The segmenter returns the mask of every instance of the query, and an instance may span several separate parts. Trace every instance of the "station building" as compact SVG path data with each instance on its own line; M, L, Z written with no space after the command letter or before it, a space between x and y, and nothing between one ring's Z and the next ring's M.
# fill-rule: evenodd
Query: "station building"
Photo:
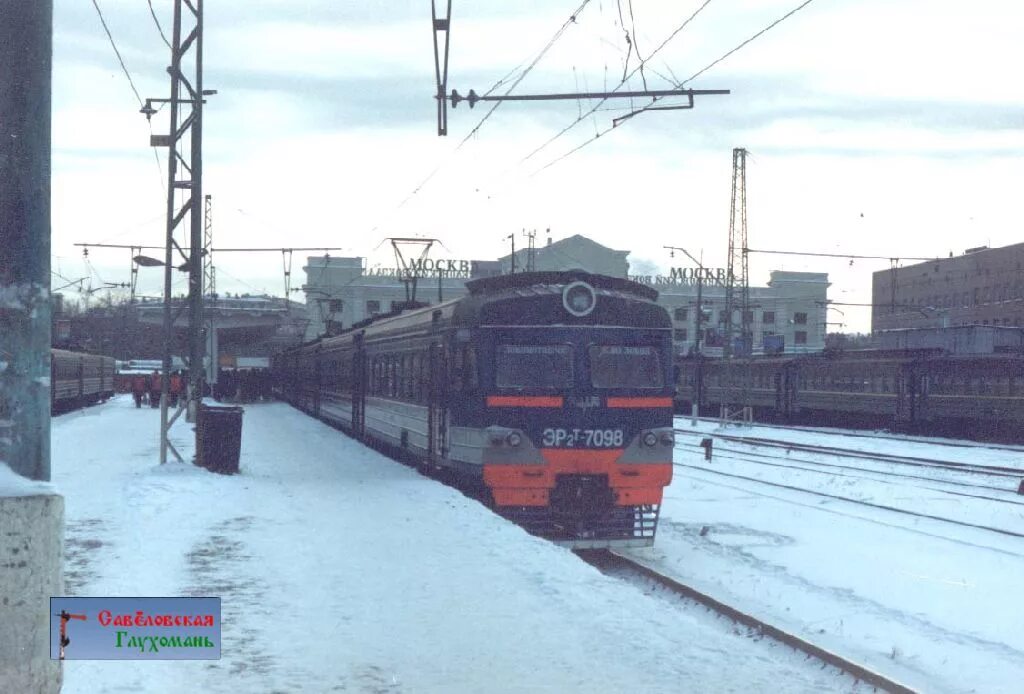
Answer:
M1024 242L1000 248L979 247L966 250L962 255L936 259L873 273L872 290L872 332L906 328L932 328L970 325L1019 326L1024 324Z
M691 353L698 347L698 293L701 299L700 332L700 351L711 356L721 355L725 341L725 268L706 268L703 273L691 267L674 267L664 276L630 274L629 251L611 249L578 234L532 249L524 248L496 260L445 259L424 261L416 266L415 300L433 303L466 295L466 280L524 271L556 271L576 269L638 281L659 291L659 303L668 309L673 319L677 354ZM398 268L368 267L365 257L308 257L304 290L309 320L305 338L310 339L337 332L367 318L389 312L413 296L411 283ZM765 338L777 342L788 353L821 351L825 345L828 277L826 273L772 271L766 287L750 286L748 319L754 353L764 352Z

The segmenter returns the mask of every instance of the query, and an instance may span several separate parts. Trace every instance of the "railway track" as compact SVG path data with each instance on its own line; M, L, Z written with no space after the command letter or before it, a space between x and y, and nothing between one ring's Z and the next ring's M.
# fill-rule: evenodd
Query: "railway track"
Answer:
M867 507L884 510L909 516L934 520L954 525L987 531L1013 537L1024 538L1024 533L987 525L958 520L936 515L914 511L893 506L854 498L761 479L745 475L717 470L698 465L677 463L673 463L674 467L697 471L730 478L743 480L759 484L798 492L811 495L850 503Z
M861 450L810 444L757 437L741 436L718 433L703 433L685 429L674 428L675 434L694 435L716 438L721 440L773 448L871 460L915 467L946 469L969 473L973 473L1021 480L1024 476L1024 468L981 465L914 456L902 456L891 454L866 452Z
M771 467L796 470L816 474L877 482L890 485L898 484L894 480L911 480L966 489L975 489L1001 493L1007 496L1002 498L985 494L961 491L912 483L906 486L928 491L1024 507L1024 500L1020 500L1020 494L1013 488L1003 487L956 480L949 480L884 470L829 463L784 455L772 455L723 446L714 448L720 458L723 452L728 459ZM699 444L676 444L689 446L699 449Z
M709 595L660 573L645 565L616 552L607 550L580 550L575 553L604 574L627 580L652 582L667 589L676 595L696 602L721 615L758 633L826 663L875 688L896 694L914 694L916 690L839 654L816 645L798 636L724 603Z
M996 441L974 441L958 439L946 439L936 436L917 436L906 434L898 434L875 430L867 431L860 431L823 427L788 425L771 422L755 422L755 426L760 426L766 428L853 438L865 438L890 440L896 442L925 443L950 448L977 448L1007 451L1024 453L1024 446ZM697 421L708 423L719 424L722 419L715 417L698 417ZM676 413L675 418L691 421L690 415Z

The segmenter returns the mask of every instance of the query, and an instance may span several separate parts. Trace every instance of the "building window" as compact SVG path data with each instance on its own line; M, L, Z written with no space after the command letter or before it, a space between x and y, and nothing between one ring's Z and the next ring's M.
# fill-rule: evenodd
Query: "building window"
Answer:
M688 308L675 308L674 313L674 320L680 322L684 322L688 320Z
M764 311L762 321L765 324L775 324L775 311Z
M366 311L367 315L371 316L376 315L380 313L380 301L376 300L368 300L366 303Z
M337 299L329 299L329 309L330 313L342 313L344 304L343 300Z
M754 322L754 314L753 310L743 311L743 323L749 325Z
M794 314L793 323L800 325L807 325L807 313L803 312L798 312ZM805 337L806 339L806 333L804 333Z
M794 334L794 340L795 344L807 344L807 331L796 331Z
M765 330L763 331L762 332L762 342L764 342L764 339L771 336L775 335L775 332L771 330Z
M682 329L675 329L673 332L673 337L676 342L686 342L688 338L688 332L686 328Z

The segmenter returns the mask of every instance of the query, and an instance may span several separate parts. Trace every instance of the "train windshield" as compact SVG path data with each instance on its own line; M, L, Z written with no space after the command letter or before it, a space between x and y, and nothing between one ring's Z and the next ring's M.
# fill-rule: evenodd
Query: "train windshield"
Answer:
M564 388L573 386L573 358L571 345L510 345L506 344L497 346L496 373L496 386L500 388Z
M610 389L651 389L662 388L664 384L664 376L657 349L649 346L593 345L589 348L592 387Z

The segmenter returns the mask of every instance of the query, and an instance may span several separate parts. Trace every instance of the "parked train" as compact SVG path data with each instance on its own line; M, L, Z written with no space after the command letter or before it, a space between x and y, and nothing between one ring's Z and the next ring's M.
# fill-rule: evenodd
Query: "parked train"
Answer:
M872 350L832 354L783 356L730 360L685 357L677 362L677 404L680 411L690 413L693 403L699 403L701 412L717 416L723 403L752 406L756 418L780 421L875 426L942 435L1019 440L1024 436L1024 358L1019 354L951 355L937 349L913 350Z
M116 369L115 360L111 357L81 353L57 349L51 349L51 412L58 413L106 399L114 395Z
M671 321L667 311L656 304L657 291L627 280L573 271L524 273L467 281L468 295L452 301L395 313L275 356L272 366L279 396L356 437L409 457L426 467L445 469L467 484L481 484L496 510L532 532L575 548L653 544L663 489L671 480L673 459Z

